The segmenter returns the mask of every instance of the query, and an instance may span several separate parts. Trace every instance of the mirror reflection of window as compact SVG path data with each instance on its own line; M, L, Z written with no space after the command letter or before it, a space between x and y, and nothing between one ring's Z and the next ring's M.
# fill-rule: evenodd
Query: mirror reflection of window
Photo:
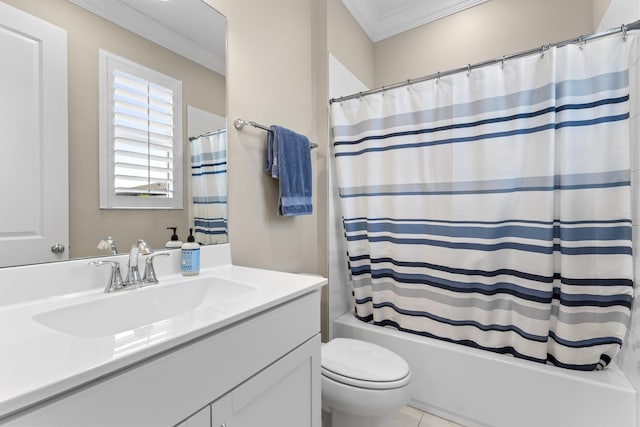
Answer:
M181 135L181 91L182 85L180 81L105 51L100 50L100 108L101 208L182 208L181 159L182 146Z

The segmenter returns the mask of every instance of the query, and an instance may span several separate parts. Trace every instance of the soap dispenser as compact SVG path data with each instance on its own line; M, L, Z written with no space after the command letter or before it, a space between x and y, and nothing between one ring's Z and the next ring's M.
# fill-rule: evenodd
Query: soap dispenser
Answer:
M171 236L170 240L165 244L165 248L181 248L183 244L183 242L179 240L179 238L177 234L177 227L167 227L167 229L173 230L173 234Z
M192 228L189 228L190 233L188 237L187 242L182 245L181 269L184 276L198 275L200 268L200 245L195 240Z

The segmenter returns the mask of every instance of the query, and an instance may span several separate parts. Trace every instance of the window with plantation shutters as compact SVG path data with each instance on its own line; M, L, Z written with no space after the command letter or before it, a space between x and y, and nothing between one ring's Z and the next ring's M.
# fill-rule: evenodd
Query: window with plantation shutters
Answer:
M101 207L106 208L182 208L182 179L181 82L170 77L102 50L100 54L101 87L100 94Z

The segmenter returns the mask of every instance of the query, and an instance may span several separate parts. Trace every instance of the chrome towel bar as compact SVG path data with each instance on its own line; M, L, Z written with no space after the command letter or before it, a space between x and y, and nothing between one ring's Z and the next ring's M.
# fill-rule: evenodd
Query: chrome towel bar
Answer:
M264 130L268 132L272 132L270 128L254 121L247 121L240 118L236 118L234 121L234 125L236 129L241 130L247 125ZM310 149L317 148L318 144L311 142L309 144Z

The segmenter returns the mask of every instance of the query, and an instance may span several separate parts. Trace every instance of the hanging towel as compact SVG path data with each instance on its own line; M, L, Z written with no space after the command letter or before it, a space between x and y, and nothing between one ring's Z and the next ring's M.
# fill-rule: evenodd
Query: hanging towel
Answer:
M307 137L280 126L271 126L267 136L267 142L265 146L264 161L264 170L274 178L279 180L279 202L278 213L283 216L307 215L312 213L311 197L312 193L311 163L309 141Z

